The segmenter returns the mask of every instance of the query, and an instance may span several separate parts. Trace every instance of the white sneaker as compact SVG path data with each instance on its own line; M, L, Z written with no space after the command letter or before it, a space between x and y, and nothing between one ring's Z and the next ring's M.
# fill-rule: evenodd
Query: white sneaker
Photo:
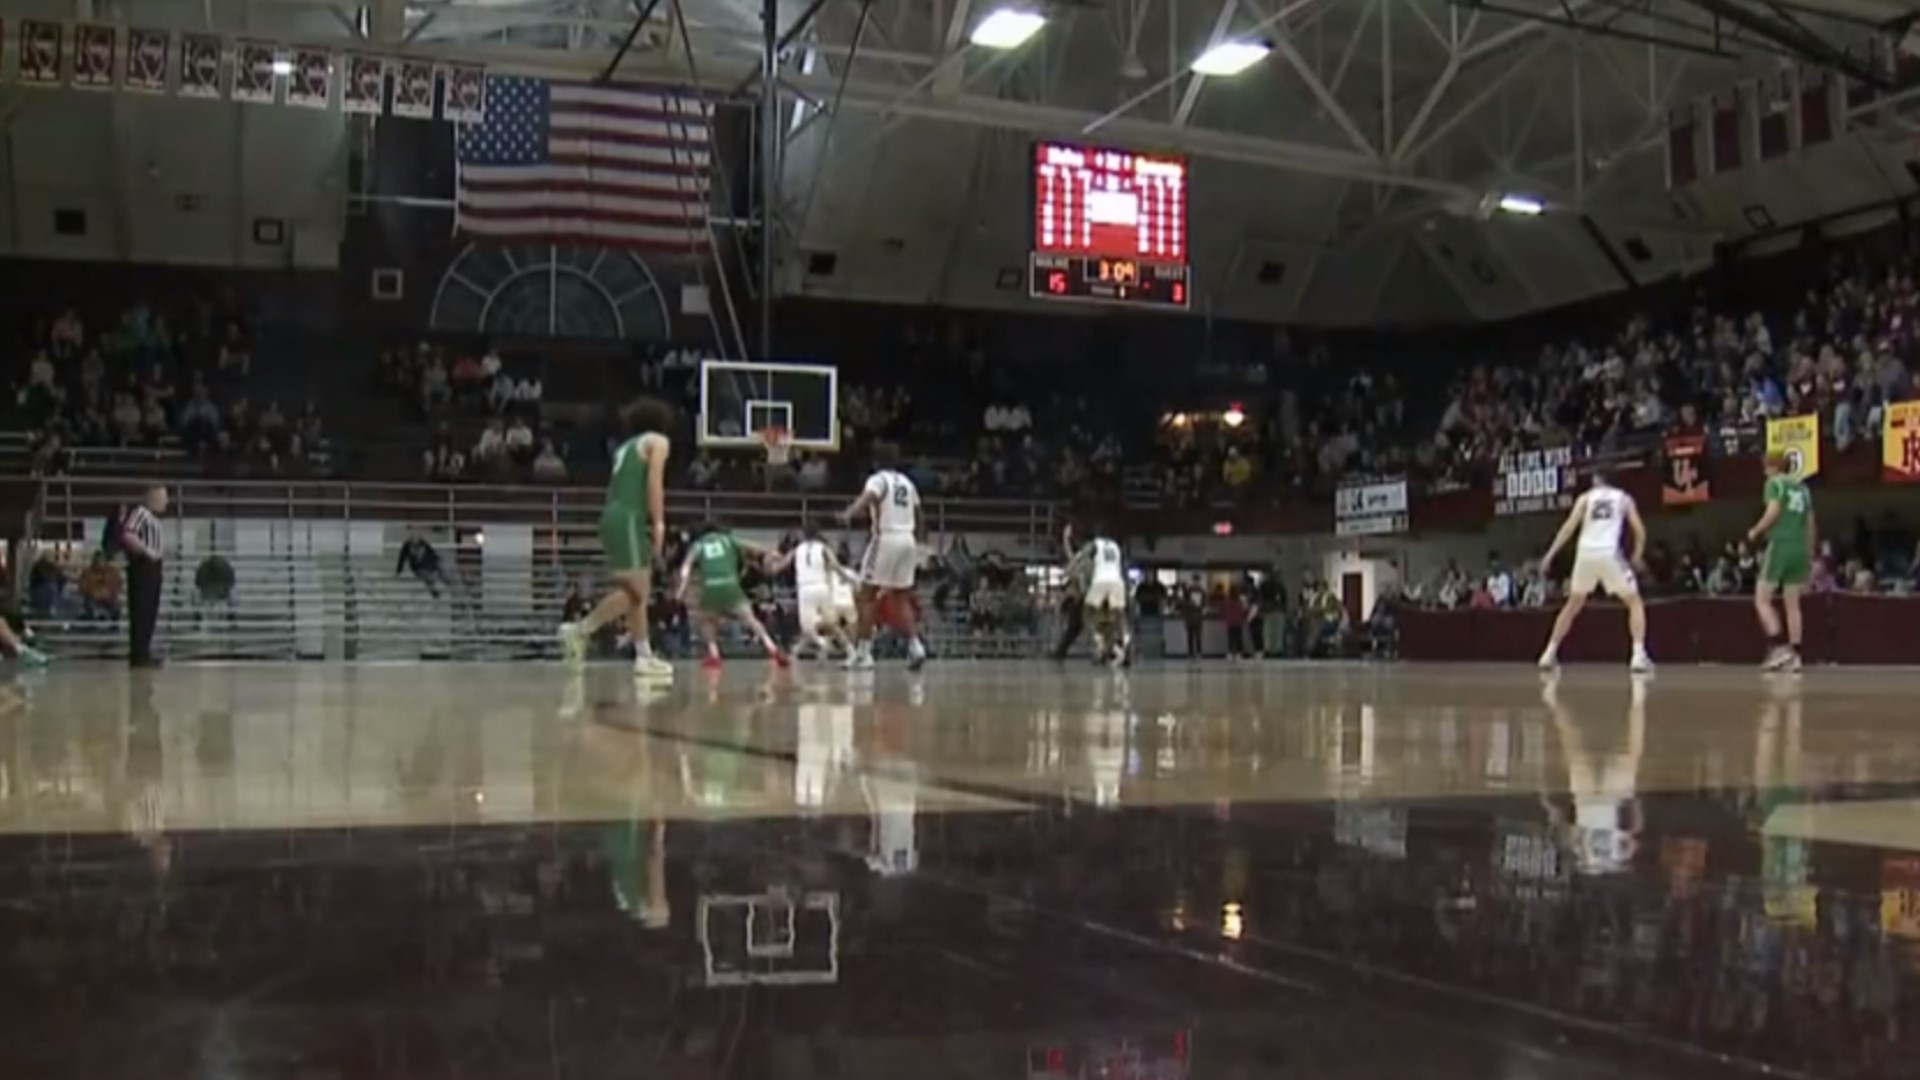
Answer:
M1651 673L1655 666L1648 655L1643 651L1635 654L1630 664L1630 671L1636 673Z
M1783 645L1772 649L1762 665L1762 669L1766 671L1777 671L1786 670L1797 658L1793 650Z
M633 662L633 675L637 678L672 680L675 671L671 664L649 653L636 655Z
M859 669L872 669L876 665L870 650L856 647L849 655L844 662L845 667L850 670Z
M559 637L562 647L564 661L571 666L581 666L585 662L588 640L577 623L564 623L559 630Z
M1538 661L1538 666L1540 670L1547 671L1557 670L1559 666L1556 653L1550 651L1542 654Z

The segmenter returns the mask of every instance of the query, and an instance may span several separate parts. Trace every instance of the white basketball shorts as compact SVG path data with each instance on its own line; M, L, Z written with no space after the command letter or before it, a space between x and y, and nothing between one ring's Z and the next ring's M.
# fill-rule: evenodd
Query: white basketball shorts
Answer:
M1569 594L1583 596L1591 594L1598 585L1609 596L1624 597L1637 595L1637 581L1631 568L1619 554L1581 553L1576 556L1569 584Z
M1117 612L1124 612L1127 605L1127 595L1125 582L1113 580L1097 580L1090 583L1084 598L1084 605L1091 610L1110 609Z
M906 590L914 587L918 555L917 545L912 535L904 533L881 533L870 540L863 559L861 577L864 584L883 589Z
M800 589L797 594L797 611L799 624L805 631L812 632L830 619L832 613L831 590L824 586L814 586Z

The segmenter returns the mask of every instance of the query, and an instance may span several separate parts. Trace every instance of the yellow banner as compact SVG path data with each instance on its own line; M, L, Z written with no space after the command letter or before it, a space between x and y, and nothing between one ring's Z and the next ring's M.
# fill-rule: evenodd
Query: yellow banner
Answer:
M1766 449L1769 455L1779 453L1786 455L1791 474L1803 478L1815 476L1820 470L1819 418L1816 414L1767 420Z
M1904 401L1889 404L1886 410L1882 434L1883 479L1895 482L1920 482L1920 401Z

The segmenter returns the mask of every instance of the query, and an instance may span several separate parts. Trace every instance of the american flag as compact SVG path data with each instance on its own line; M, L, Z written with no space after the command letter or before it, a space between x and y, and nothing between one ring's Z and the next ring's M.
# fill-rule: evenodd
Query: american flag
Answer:
M485 122L464 128L458 136L457 227L473 237L518 241L558 242L586 246L623 246L689 252L706 246L712 106L695 98L656 88L557 82L533 78L488 76Z

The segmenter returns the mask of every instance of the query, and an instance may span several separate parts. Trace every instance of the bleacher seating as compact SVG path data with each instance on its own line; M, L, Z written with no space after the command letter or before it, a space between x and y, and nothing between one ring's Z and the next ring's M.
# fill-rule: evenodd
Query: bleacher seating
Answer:
M312 482L201 482L176 485L176 510L196 521L190 530L172 518L160 637L166 654L175 659L510 660L555 657L555 632L570 582L596 589L601 579L599 554L590 542L600 495L583 489L341 485ZM109 508L138 488L139 481L63 477L48 480L41 537L90 548ZM673 493L669 513L690 524L724 508L737 528L784 529L817 510L799 496ZM930 519L947 527L1036 538L1057 535L1051 504L951 500L929 502ZM971 633L953 613L935 612L930 593L923 598L931 647L942 656L1034 656L1039 650L1032 632ZM127 636L120 621L38 620L34 626L47 648L64 658L124 656ZM436 598L414 575L395 572L398 546L408 531L418 531L441 549L448 580ZM548 537L520 557L486 549L479 525L533 524ZM234 587L224 602L203 599L194 580L201 559L218 554L233 569Z

